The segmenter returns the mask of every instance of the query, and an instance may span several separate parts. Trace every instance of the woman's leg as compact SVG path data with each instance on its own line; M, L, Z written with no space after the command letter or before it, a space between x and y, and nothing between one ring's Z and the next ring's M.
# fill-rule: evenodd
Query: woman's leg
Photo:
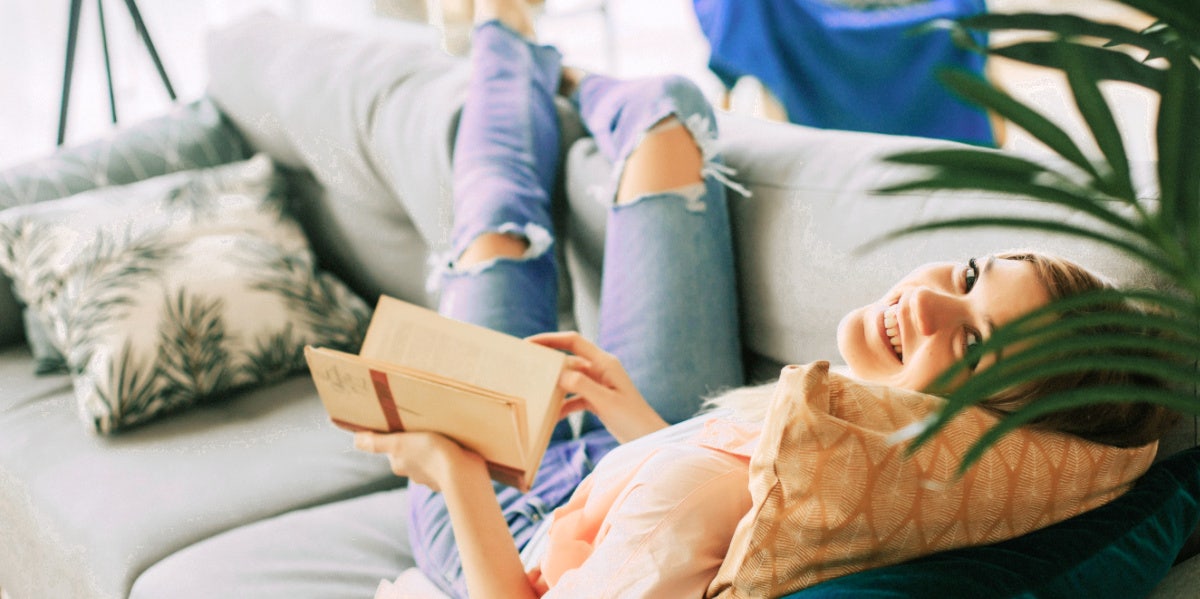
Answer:
M723 166L711 148L716 135L715 115L700 90L688 80L674 76L626 81L591 75L583 79L576 92L582 118L603 153L616 165L616 191L608 221L603 265L598 345L620 358L636 385L655 409L671 423L694 415L703 397L743 383L734 262Z
M561 71L560 56L554 49L533 44L519 34L524 7L515 7L513 2L478 2L477 7L486 15L473 35L472 72L453 153L455 214L452 238L454 258L443 275L439 310L445 315L519 336L557 329L557 282L550 211L550 195L557 167L559 135L554 99ZM604 430L579 440L566 440L569 430L564 421L544 459L530 494L497 484L496 493L518 548L523 547L546 515L566 499L595 462L616 443ZM466 586L446 506L442 496L416 484L410 486L409 533L417 566L447 594L466 597Z

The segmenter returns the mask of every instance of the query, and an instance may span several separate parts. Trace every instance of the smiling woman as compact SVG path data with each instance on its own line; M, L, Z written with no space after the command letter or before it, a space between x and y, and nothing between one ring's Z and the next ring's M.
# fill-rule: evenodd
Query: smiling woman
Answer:
M971 259L964 264L936 263L919 267L901 280L878 301L850 312L841 322L838 333L839 350L854 374L861 378L911 390L925 390L949 367L966 356L968 350L990 335L995 328L1048 303L1051 298L1048 290L1032 263L989 256L983 260ZM989 356L977 363L972 370L977 371L988 367L994 359ZM970 373L964 373L954 384L960 384Z
M964 264L936 263L920 266L902 279L877 302L853 310L842 319L838 332L838 347L851 372L858 378L911 390L944 393L955 390L975 374L1028 347L1028 343L1013 345L998 353L981 355L967 369L939 388L931 388L939 377L996 329L1055 300L1112 287L1103 278L1068 260L1031 251L1011 251L967 260ZM1093 441L1121 447L1139 446L1158 438L1177 418L1172 412L1147 404L1125 403L1075 409L1046 415L1033 422L1041 427L1073 434ZM1113 385L1131 382L1129 373L1094 370L1052 376L1012 387L979 403L983 407L999 413L1007 413L1052 392L1093 385ZM1137 311L1136 305L1115 301L1090 310L1121 313Z

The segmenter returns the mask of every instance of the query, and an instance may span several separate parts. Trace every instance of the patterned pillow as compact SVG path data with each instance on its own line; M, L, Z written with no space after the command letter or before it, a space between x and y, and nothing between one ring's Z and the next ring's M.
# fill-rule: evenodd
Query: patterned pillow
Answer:
M751 460L750 485L753 507L738 525L726 558L706 594L711 597L778 597L827 579L944 550L984 544L1020 536L1104 504L1123 493L1151 464L1157 444L1129 450L1104 446L1059 433L1027 429L1008 434L960 478L955 474L961 455L997 418L979 409L963 413L911 456L905 456L904 431L921 425L943 402L934 396L863 383L829 372L827 362L802 367L790 366L783 370L759 445Z
M83 416L98 432L107 433L204 400L220 398L235 389L271 381L304 367L303 346L310 343L356 350L370 315L365 303L330 275L316 271L312 252L299 226L284 214L279 179L270 160L263 156L210 169L174 173L125 186L101 188L66 198L0 211L0 266L13 280L16 294L48 328L48 337L65 357Z

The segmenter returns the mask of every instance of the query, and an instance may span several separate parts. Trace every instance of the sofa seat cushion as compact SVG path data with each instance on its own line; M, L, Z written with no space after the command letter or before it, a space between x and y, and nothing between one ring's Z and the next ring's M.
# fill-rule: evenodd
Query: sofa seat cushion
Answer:
M136 575L171 553L218 533L285 512L400 485L385 462L353 450L351 437L330 424L307 374L188 411L176 417L111 438L92 435L79 424L68 376L35 377L31 357L25 348L15 347L0 351L0 515L6 538L22 539L22 544L0 543L0 580L14 597L126 597Z
M257 599L365 599L371 597L381 581L393 579L416 564L408 547L407 520L408 502L406 489L395 489L288 513L223 533L182 550L150 568L135 581L130 599L208 599L224 597L251 597Z

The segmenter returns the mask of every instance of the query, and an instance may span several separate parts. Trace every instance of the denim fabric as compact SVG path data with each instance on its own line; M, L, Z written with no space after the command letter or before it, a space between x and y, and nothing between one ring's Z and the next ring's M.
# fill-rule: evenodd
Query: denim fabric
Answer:
M610 209L601 292L599 345L619 358L644 396L670 423L693 415L704 395L742 383L731 234L724 188L718 176L706 176L704 182L683 189L648 195ZM473 56L473 79L456 142L454 168L471 174L469 181L455 187L455 248L458 252L482 232L501 230L524 232L531 248L522 258L502 258L464 269L452 264L443 277L440 310L447 315L520 336L555 328L555 272L552 225L541 207L553 183L540 175L552 171L556 150L547 140L555 138L538 130L558 127L553 101L544 101L550 81L557 85L558 59L494 22L476 29ZM711 109L697 88L676 77L640 80L631 84L591 75L579 99L585 123L601 146L611 148L618 176L624 160L650 127L672 114L688 127L704 154L706 175L720 162L707 149L716 132ZM527 544L541 520L562 503L616 442L595 418L586 418L580 439L564 438L565 427L557 431L529 494L496 484L496 493L518 549ZM466 588L448 514L440 495L418 485L410 486L410 538L418 566L443 592L465 598Z

